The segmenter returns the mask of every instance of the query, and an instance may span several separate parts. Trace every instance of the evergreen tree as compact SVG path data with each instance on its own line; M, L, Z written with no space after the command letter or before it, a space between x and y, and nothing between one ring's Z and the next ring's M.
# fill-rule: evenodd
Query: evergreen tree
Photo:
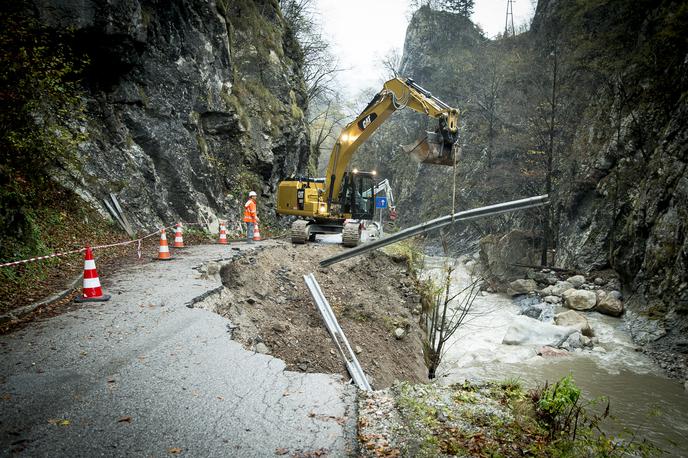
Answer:
M474 0L443 0L443 5L445 10L457 13L464 17L468 18L472 15L474 6Z

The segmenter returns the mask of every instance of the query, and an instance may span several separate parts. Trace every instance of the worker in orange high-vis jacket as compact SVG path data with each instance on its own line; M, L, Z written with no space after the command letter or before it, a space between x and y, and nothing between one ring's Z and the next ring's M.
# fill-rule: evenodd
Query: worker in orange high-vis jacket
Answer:
M256 192L250 190L249 195L249 200L245 203L244 208L244 216L243 220L247 226L247 239L248 243L255 243L253 239L254 233L255 224L259 221L257 214L257 208L256 204L257 196Z

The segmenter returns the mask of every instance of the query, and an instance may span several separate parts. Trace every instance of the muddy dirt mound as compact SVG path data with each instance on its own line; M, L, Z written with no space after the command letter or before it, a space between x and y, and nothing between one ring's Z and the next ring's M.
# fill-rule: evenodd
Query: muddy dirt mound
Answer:
M285 361L291 371L339 373L350 378L303 281L303 275L313 272L367 374L372 376L373 386L378 389L390 386L394 380L427 381L427 373L422 351L421 330L418 325L419 297L405 264L382 253L375 253L346 261L327 268L319 268L319 261L340 251L339 246L322 244L299 246L285 243L247 254L222 267L221 276L225 288L212 307L214 311L228 318L235 327L233 336L249 348L271 354ZM404 329L404 336L399 339L394 335L398 328Z

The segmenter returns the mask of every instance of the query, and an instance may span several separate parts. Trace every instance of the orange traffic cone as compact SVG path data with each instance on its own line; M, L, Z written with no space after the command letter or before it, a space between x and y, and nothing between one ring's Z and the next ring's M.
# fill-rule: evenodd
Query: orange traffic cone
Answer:
M170 254L167 240L166 235L164 227L161 231L161 233L158 257L152 259L157 260L171 260L172 258Z
M177 223L176 227L174 243L173 247L176 248L185 248L182 235L183 229L181 223Z
M227 238L226 229L224 223L225 222L220 222L220 231L218 243L221 244L227 244Z
M87 246L85 255L83 279L83 284L82 295L74 299L75 302L91 302L108 301L111 296L103 294L96 268L95 261L90 246Z
M261 238L257 221L254 225L253 238L254 241L260 241L261 239Z

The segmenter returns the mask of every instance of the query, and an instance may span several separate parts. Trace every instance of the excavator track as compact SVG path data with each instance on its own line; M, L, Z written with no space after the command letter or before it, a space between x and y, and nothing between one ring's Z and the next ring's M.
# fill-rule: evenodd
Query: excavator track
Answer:
M360 242L360 233L361 235L360 227L358 222L354 223L348 223L344 225L342 233L342 242L343 246L348 247L356 247Z
M291 230L291 242L295 244L305 244L308 239L310 235L308 225L309 227L309 221L303 220L297 220L292 223Z

